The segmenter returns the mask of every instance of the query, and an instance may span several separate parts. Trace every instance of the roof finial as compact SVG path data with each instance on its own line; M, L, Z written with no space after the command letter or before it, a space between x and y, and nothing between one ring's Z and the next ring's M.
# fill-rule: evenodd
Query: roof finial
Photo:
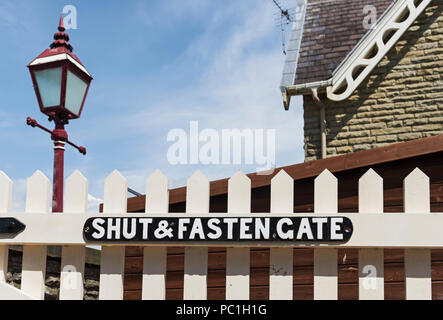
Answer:
M58 29L59 32L54 33L54 41L50 46L51 49L62 47L66 48L68 51L72 52L73 50L72 46L69 43L69 36L68 34L64 32L65 28L63 22L63 16L61 13Z

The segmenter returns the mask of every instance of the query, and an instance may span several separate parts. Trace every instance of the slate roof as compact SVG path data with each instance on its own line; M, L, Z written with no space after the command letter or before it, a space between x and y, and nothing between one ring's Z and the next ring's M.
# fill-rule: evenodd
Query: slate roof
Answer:
M319 81L327 80L331 77L332 73L346 57L367 31L363 26L364 17L368 15L364 13L364 7L368 5L376 6L378 19L393 1L391 0L309 0L307 6L304 26L294 84L301 84Z

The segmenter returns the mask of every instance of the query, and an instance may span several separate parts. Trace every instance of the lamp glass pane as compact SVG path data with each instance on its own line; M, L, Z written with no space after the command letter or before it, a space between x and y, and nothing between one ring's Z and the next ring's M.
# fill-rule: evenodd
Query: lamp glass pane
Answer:
M35 72L35 76L37 83L38 88L43 105L43 107L51 107L60 105L61 88L62 76L62 68L56 68L38 71Z
M67 73L67 80L66 93L65 108L76 115L78 115L82 104L87 87L87 83L86 83L75 74L68 70Z

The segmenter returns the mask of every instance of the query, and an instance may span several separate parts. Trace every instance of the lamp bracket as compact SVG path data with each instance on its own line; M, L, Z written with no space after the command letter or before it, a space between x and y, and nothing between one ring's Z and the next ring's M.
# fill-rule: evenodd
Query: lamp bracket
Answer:
M77 145L68 140L68 136L66 132L63 127L59 128L57 127L58 123L56 121L56 129L52 130L49 129L39 124L36 120L31 118L32 117L27 117L27 125L31 126L32 127L37 127L50 134L51 134L51 139L55 141L62 141L72 146L78 150L81 154L86 155L87 152L85 147L81 146L77 146ZM56 120L54 117L52 120Z

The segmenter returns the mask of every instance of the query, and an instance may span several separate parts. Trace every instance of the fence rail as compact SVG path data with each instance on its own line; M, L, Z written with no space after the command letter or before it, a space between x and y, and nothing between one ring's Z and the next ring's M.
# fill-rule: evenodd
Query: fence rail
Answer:
M404 195L405 213L383 213L383 180L372 168L359 180L359 213L338 214L338 181L327 169L316 178L314 188L314 214L293 213L294 197L294 181L283 169L273 179L271 185L271 213L251 214L251 180L240 171L230 179L228 185L228 209L226 214L209 213L210 192L209 182L202 173L197 172L187 181L186 214L168 214L169 196L169 180L158 170L147 180L146 193L146 212L142 214L127 213L127 180L116 170L105 180L103 213L87 213L88 182L77 170L66 180L65 209L63 214L49 214L50 192L50 182L39 170L27 180L26 213L11 213L12 181L0 170L0 218L13 217L26 225L25 230L16 235L7 234L0 235L0 299L30 298L43 299L47 245L63 245L61 266L60 299L82 299L85 258L84 244L102 244L99 299L123 299L123 289L125 246L144 246L142 298L153 300L165 299L167 246L185 247L184 270L184 299L207 299L208 247L218 246L227 247L226 262L226 299L249 300L250 272L249 251L251 247L270 247L269 280L270 299L293 299L293 246L314 246L314 299L337 299L338 291L337 248L359 248L359 299L384 299L384 265L383 248L405 248L406 299L432 299L430 248L443 248L443 214L430 213L430 195L429 178L417 168L404 181ZM239 217L259 218L290 217L345 217L351 219L353 226L353 236L346 242L277 241L272 243L264 241L163 241L147 242L143 241L97 242L86 241L83 232L85 224L89 218L167 218L172 216L177 218L202 217L218 218ZM8 247L11 243L23 245L22 281L21 291L13 290L5 285L8 259Z

